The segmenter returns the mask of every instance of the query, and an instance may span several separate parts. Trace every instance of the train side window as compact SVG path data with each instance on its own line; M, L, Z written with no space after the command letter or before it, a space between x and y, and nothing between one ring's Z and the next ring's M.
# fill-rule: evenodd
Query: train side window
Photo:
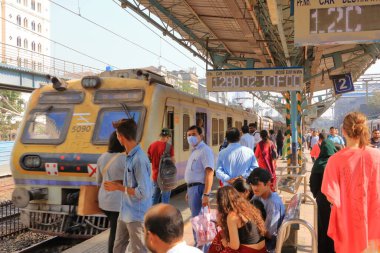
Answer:
M227 117L227 129L232 128L232 117Z
M207 128L208 130L207 121L207 114L202 112L196 112L196 124L197 126L202 128L203 141L206 143L207 143Z
M170 131L171 135L171 140L173 148L175 143L174 136L174 112L172 111L167 111L167 127Z
M218 119L214 118L212 118L212 146L214 146L218 145L218 137L219 133L218 128Z
M115 130L112 125L112 122L119 121L117 120L128 118L127 114L123 109L119 108L103 108L99 112L94 132L92 139L92 143L96 144L105 145L108 143L109 138L111 134ZM142 136L143 127L145 116L145 108L141 107L129 107L128 110L129 114L135 121L137 125L137 141L141 141L140 140Z
M189 144L187 140L187 131L190 126L190 116L187 114L183 114L183 151L185 151L189 150Z
M224 141L225 134L224 125L224 121L223 119L219 119L219 144L221 145Z

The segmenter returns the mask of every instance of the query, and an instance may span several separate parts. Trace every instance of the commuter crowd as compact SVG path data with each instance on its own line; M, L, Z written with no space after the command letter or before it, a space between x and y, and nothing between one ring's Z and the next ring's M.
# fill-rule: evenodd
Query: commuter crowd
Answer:
M280 130L276 135L273 130L257 130L257 125L252 123L239 129L231 128L227 130L224 142L217 157L205 142L204 129L197 124L187 129L187 140L191 148L191 153L187 161L184 178L187 185L186 200L193 218L210 211L210 199L214 173L219 180L219 187L215 196L217 209L215 224L218 228L216 236L207 243L198 244L197 231L193 230L195 246L186 245L183 239L184 224L180 210L169 204L171 192L160 185L160 175L162 156L166 155L174 162L174 150L171 144L171 131L165 128L161 130L159 140L151 144L145 154L136 140L137 126L133 119L125 119L112 123L116 130L110 137L108 149L98 160L97 180L99 185L99 205L110 220L110 232L108 252L120 253L169 252L252 253L275 252L276 246L277 234L285 215L285 207L281 198L276 191L276 160L283 156L284 137ZM310 179L310 188L318 204L318 242L319 252L361 252L368 247L369 242L380 239L380 155L380 132L375 130L370 140L365 116L359 113L350 113L345 118L342 131L345 138L340 137L334 127L330 128L330 135L314 132L305 138L312 155L314 164Z

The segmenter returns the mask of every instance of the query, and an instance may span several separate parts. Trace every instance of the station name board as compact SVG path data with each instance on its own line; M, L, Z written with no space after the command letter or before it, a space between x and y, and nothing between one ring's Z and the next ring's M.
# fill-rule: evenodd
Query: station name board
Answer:
M303 86L303 68L297 68L280 68L260 69L238 70L217 70L207 71L206 76L207 90L212 92L223 91L271 91L278 92L294 90L302 90Z
M379 16L380 10L380 0L294 0L295 10L295 19L294 23L295 29L295 42L296 46L330 44L336 44L364 42L376 42L380 41L380 20Z

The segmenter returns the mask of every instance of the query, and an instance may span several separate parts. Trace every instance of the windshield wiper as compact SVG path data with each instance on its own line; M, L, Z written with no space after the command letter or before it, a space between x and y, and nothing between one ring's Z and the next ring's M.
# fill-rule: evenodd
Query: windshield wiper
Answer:
M128 107L125 103L121 103L121 105L123 109L126 114L128 119L134 119L134 113L132 113L132 116L130 113Z

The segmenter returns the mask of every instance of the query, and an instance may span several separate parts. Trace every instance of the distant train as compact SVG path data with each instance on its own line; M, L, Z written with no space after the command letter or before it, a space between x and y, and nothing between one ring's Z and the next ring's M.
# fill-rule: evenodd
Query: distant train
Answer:
M380 118L376 118L378 119L372 119L367 121L368 126L371 133L372 133L372 131L376 129L379 130L380 130Z
M190 95L175 89L166 83L162 77L150 72L138 70L117 70L66 82L52 77L52 84L35 90L30 98L12 153L11 167L16 186L12 199L17 207L22 208L21 215L22 220L31 230L64 236L88 237L98 233L108 227L108 223L104 215L80 216L76 213L79 189L81 185L94 185L97 159L107 148L108 138L114 130L111 123L120 119L133 117L138 126L137 138L144 150L158 137L163 126L171 130L178 171L178 185L184 184L184 170L191 150L187 141L186 131L199 118L203 119L205 132L204 137L216 155L225 138L225 131L231 127L240 127L255 121L262 128L271 128L278 129L283 126L268 118L263 118L254 113L216 103Z

